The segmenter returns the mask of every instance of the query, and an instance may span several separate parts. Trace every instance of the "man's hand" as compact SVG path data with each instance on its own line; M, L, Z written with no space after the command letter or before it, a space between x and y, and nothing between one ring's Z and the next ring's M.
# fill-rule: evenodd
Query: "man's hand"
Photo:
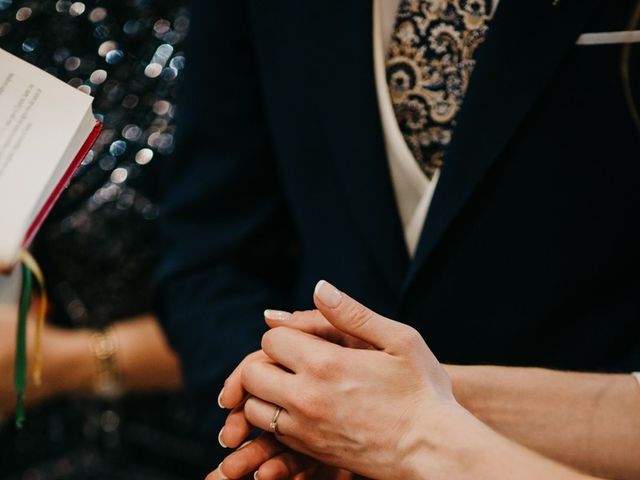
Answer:
M208 476L206 480L218 480L252 478L260 480L351 480L353 477L351 473L323 465L312 459L289 449L281 443L271 434L264 432L254 440L244 444L224 460L217 469Z

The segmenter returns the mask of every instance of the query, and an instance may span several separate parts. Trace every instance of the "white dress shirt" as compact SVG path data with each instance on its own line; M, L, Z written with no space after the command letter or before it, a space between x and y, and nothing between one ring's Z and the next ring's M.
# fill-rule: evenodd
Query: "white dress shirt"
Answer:
M417 246L439 178L438 171L430 181L423 172L404 139L396 118L386 77L386 55L394 30L398 8L402 0L374 0L374 23L373 34L375 77L379 107L387 154L394 190L407 247L410 255L414 256ZM493 6L494 12L499 2L495 1Z

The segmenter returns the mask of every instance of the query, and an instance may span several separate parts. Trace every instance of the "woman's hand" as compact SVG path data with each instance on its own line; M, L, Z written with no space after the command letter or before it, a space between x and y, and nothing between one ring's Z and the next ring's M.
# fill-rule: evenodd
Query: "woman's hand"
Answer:
M372 478L411 478L410 459L424 444L424 423L434 427L444 416L463 409L455 401L447 375L416 331L410 327L381 317L354 301L325 282L321 282L316 289L314 299L320 313L338 330L376 349L372 350L345 348L304 332L284 327L274 328L263 337L263 353L256 354L241 367L242 385L252 396L230 414L221 439L236 439L237 432L245 428L238 419L242 413L252 425L268 431L278 404L284 408L278 419L278 439L284 444L324 463L345 468ZM236 393L224 390L221 403L229 407L238 400Z
M352 335L337 328L325 318L319 310L314 310L291 313L273 310L266 310L264 313L266 323L271 329L281 327L287 327L295 329L326 340L340 346L356 349L360 349L375 350L373 346L363 340Z

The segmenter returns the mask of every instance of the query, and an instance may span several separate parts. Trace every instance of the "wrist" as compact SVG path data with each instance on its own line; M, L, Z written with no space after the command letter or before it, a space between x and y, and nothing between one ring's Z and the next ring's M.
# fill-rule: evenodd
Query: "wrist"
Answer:
M119 342L114 332L111 328L103 331L97 331L92 334L89 343L89 347L93 357L94 369L92 391L96 396L108 399L112 399L120 397L123 392L122 380L118 362Z
M433 480L449 480L453 478L467 478L477 480L504 480L516 478L523 480L538 480L542 478L562 478L568 480L596 480L593 478L576 472L558 464L527 449L498 434L461 406L437 412L438 422L423 423L421 439L406 462L407 470L395 478L420 480L426 478Z
M464 469L464 475L468 475L477 458L482 458L482 442L474 442L469 441L479 436L477 427L485 428L477 419L457 403L451 402L426 409L423 417L414 422L412 431L407 435L407 446L403 461L398 463L405 468L398 474L397 478L417 480L427 478L435 480L445 480L462 475Z
M505 399L501 402L495 402L503 388L504 381L500 378L500 370L492 367L478 366L466 366L446 365L445 368L451 380L454 396L461 406L482 422L493 428L496 428L497 417L505 416Z
M87 346L91 333L84 330L73 331L55 330L50 330L44 339L45 351L43 355L44 362L43 371L44 376L42 386L37 388L43 397L50 397L69 394L90 393L93 377L93 366L91 356Z

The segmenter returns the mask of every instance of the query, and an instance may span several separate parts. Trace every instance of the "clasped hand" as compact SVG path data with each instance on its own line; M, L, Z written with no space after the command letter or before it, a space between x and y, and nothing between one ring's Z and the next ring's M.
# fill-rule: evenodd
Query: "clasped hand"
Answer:
M454 399L449 378L416 330L372 312L326 282L320 282L314 293L314 302L318 310L289 314L282 312L266 311L265 316L271 329L263 337L261 350L248 356L228 378L220 397L220 405L231 410L219 438L223 446L238 448L246 439L254 427L266 432L255 440L232 453L208 479L240 479L257 471L256 478L267 480L290 478L350 478L344 469L369 478L412 478L411 459L424 449L423 427L427 423L432 429L447 413L461 408ZM282 408L277 420L277 431L274 435L272 422L278 407ZM321 465L333 466L336 470L317 475Z

